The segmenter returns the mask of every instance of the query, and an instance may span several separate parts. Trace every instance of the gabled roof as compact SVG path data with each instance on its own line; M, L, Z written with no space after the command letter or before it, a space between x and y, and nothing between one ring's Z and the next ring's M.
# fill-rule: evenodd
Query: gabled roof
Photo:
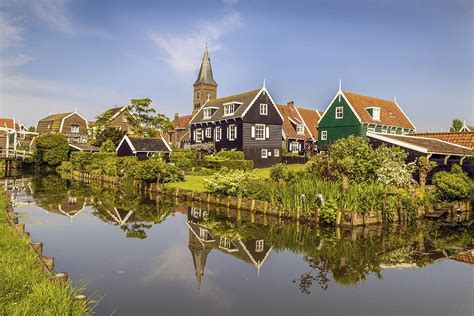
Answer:
M134 153L140 152L144 152L148 153L153 152L167 152L171 153L171 149L167 142L162 138L136 138L124 136L117 148L117 151L125 140L126 141Z
M318 122L322 115L322 112L317 110L302 108L297 108L297 112L298 111L306 126L314 140L318 140L318 132L317 130Z
M202 61L199 73L197 79L194 83L194 86L201 84L207 84L217 86L217 82L214 80L212 70L210 59L207 46L206 46L202 60Z
M6 127L10 129L13 129L14 125L14 120L10 118L0 118L0 127Z
M106 112L109 112L111 116L111 120L112 119L116 117L122 112L126 110L128 110L128 106L123 106L121 107L115 107L107 109Z
M207 101L199 110L190 121L191 124L195 123L216 121L235 118L241 117L245 112L245 111L254 101L259 94L262 89L254 90L238 94L224 97ZM234 102L239 103L239 104L235 111L234 115L224 116L224 104L231 103ZM204 119L203 113L205 108L216 108L216 111L210 119Z
M36 131L39 133L52 132L59 132L61 127L61 123L64 118L70 115L75 112L65 112L67 113L63 113L51 114L39 120L38 122Z
M70 143L69 146L74 149L78 150L82 152L99 152L100 150L100 148L87 143Z
M300 124L304 126L304 123L295 106L291 105L283 105L279 104L277 106L284 119L282 126L283 133L285 138L300 139L304 140L305 139L311 139L311 136L308 130L304 127L304 134L297 134L295 124Z
M189 123L192 118L192 115L187 115L179 117L176 119L172 121L174 129L184 129L188 128Z
M469 155L471 151L471 149L463 146L433 138L423 138L425 137L407 135L385 134L371 132L367 132L368 137L376 139L396 145L402 147L410 149L416 151L427 154L441 154L456 155L460 156Z
M414 126L398 104L394 101L381 99L357 94L344 91L346 92L342 92L345 97L362 122L362 123L393 126L396 127L400 127L408 129L415 129L415 126ZM380 120L374 120L368 112L367 109L373 107L380 108Z
M433 138L445 141L470 148L474 148L474 131L472 132L440 132L420 133L410 134L410 135L427 138Z

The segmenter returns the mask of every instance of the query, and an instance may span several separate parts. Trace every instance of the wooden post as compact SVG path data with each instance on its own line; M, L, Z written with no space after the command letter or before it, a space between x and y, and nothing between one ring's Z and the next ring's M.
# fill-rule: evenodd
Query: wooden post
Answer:
M264 213L265 215L268 211L269 203L270 202L266 201L264 203Z
M239 209L240 211L242 201L242 197L238 197L237 202L237 209Z
M56 282L63 285L67 282L68 278L68 274L63 272L59 272L61 273L56 273L53 278L55 282Z
M209 192L207 195L207 203L209 204L211 201L211 195Z
M254 211L255 207L255 199L252 199L251 202L250 210L253 211Z
M341 222L342 214L342 212L340 211L338 211L336 217L336 226L339 226Z
M296 219L299 220L300 216L301 208L302 207L298 206L296 212Z
M54 269L54 258L52 257L47 256L43 256L42 258L44 263L48 270L53 271Z
M15 224L14 228L15 228L18 233L23 234L25 233L25 225L23 224Z

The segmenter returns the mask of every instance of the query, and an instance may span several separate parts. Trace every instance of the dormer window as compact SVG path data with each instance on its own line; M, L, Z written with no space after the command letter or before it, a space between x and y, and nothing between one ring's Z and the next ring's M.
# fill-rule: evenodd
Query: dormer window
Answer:
M373 120L380 121L380 108L378 107L370 107L366 108L367 111L371 116Z
M296 126L296 130L297 134L304 134L304 126L301 124L297 124Z
M79 127L80 129L79 125L71 125L71 133L79 133Z
M232 103L228 103L224 104L224 116L229 116L234 114L237 107L237 106L242 103L233 102Z
M212 109L210 108L205 108L204 111L204 119L209 119L211 118L213 113L212 114Z

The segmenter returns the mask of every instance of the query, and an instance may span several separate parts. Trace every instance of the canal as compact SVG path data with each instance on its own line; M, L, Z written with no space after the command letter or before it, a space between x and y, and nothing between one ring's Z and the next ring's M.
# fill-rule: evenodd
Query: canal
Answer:
M76 286L85 286L87 295L98 300L95 311L99 315L374 315L473 315L474 266L461 260L457 255L472 248L473 231L464 226L453 227L430 222L420 222L408 226L372 227L345 229L314 227L243 212L160 197L138 196L126 184L121 192L64 179L54 174L31 177L22 183L20 190L13 193L18 213L34 241L43 241L45 255L55 257L55 270L67 272Z

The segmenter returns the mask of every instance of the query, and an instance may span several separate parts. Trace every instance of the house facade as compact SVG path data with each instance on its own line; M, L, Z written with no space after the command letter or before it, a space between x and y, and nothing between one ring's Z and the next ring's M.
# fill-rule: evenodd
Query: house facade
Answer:
M317 151L317 131L318 121L321 116L321 114L318 110L297 108L292 100L285 105L277 105L278 108L284 119L282 126L282 131L283 147L288 154L293 154L304 155L314 153Z
M388 134L396 134L401 135L415 132L416 128L395 100L386 100L343 91L340 89L324 112L318 123L318 147L321 149L341 138L347 137L351 135L355 135L363 138L367 138L367 132L372 132Z
M191 146L198 144L212 144L216 152L224 150L236 150L243 151L246 160L254 160L254 167L266 167L282 161L281 143L283 118L267 89L263 88L221 98L207 100L192 118L190 122Z
M166 140L162 138L135 138L125 135L117 147L116 152L118 157L129 156L136 156L140 160L145 160L149 158L155 154L161 154L164 160L168 161L172 150Z
M86 143L88 138L88 122L83 116L76 112L70 112L66 113L52 114L46 117L39 120L35 131L41 135L45 133L54 132L63 134L67 139L69 143Z
M183 149L187 149L190 144L190 138L189 123L192 117L192 115L179 116L179 114L175 112L174 118L172 122L173 126L173 129L165 133L166 137L166 140L176 148Z
M110 125L118 128L122 131L126 131L129 135L133 130L133 123L135 119L128 106L124 106L122 107L117 107L111 108L106 111L107 115L110 116L109 123L110 121Z

